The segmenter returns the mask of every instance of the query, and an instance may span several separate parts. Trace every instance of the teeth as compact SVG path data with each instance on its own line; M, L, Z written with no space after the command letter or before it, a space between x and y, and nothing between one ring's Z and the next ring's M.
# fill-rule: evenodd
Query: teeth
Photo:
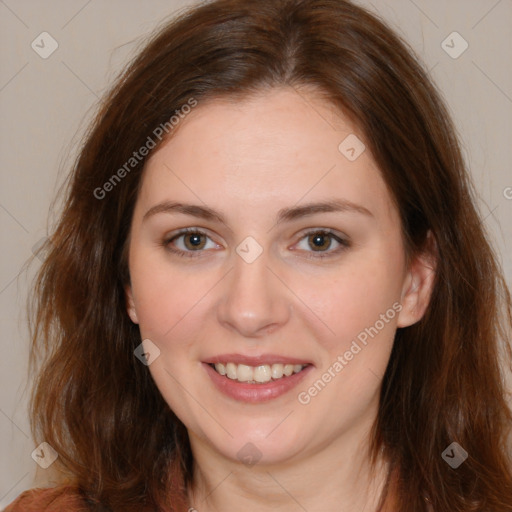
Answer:
M301 371L306 365L279 364L265 365L254 367L242 364L237 365L230 362L226 364L220 363L215 363L214 367L219 374L240 382L257 383L265 383L282 378L284 376L290 376Z
M285 364L284 367L283 372L285 376L289 376L293 374L294 370L294 365L289 364Z
M216 369L217 370L219 374L224 375L222 376L226 375L226 366L221 363L217 363L219 364L215 365Z
M283 371L284 365L282 364L273 364L271 368L271 375L273 379L277 379L282 377L283 375Z
M254 381L262 383L268 382L272 379L271 372L271 367L268 365L263 365L255 368L253 372L254 376Z
M226 373L228 378L236 380L237 378L237 366L233 363L228 363L226 366Z
M247 382L253 380L254 380L254 371L251 367L246 365L240 364L237 368L237 379L242 382Z

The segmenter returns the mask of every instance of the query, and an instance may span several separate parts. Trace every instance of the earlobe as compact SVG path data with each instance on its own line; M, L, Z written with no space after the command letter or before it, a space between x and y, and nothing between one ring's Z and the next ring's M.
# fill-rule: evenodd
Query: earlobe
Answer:
M402 308L398 317L397 327L407 327L421 320L429 304L434 284L436 272L438 251L436 243L431 232L429 231L424 251L415 257L411 264L404 283L401 300Z
M139 323L137 314L133 298L133 293L131 288L128 284L125 288L125 293L127 309L128 316L129 316L133 323L137 324Z

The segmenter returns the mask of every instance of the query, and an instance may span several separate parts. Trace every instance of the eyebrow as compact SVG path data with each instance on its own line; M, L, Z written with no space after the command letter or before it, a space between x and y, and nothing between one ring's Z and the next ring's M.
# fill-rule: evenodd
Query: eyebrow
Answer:
M373 213L365 207L343 199L335 199L326 201L308 203L304 205L284 208L278 211L275 222L277 224L284 222L290 222L297 219L320 213L329 213L333 212L348 213L358 213L370 217L374 217ZM143 221L159 213L168 213L166 214L178 213L196 217L210 221L217 221L221 223L226 224L224 215L206 206L187 204L178 202L164 201L150 208L143 216Z

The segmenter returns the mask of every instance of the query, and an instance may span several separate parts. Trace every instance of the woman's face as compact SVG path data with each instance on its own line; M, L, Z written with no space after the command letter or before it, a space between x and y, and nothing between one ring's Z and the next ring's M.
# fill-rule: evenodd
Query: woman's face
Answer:
M250 463L279 463L309 456L337 443L356 443L367 433L377 413L379 390L397 328L415 323L425 311L421 301L423 271L406 268L399 216L370 153L361 144L362 135L339 112L316 96L286 88L269 91L240 102L214 101L197 105L182 121L175 135L148 159L132 222L129 255L131 285L127 290L130 318L140 326L145 351L151 354L148 368L165 400L187 427L194 450L201 447L233 460Z

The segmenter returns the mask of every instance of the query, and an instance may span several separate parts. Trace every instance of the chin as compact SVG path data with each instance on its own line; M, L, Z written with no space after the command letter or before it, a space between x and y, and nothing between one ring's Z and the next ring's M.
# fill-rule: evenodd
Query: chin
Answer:
M235 422L231 422L227 429L231 435L217 429L213 432L205 432L205 437L216 452L236 463L241 463L251 466L256 464L275 465L282 464L304 452L304 434L303 426L293 424L291 418L285 419L287 413L278 418L268 418L259 421L255 420L239 419Z

